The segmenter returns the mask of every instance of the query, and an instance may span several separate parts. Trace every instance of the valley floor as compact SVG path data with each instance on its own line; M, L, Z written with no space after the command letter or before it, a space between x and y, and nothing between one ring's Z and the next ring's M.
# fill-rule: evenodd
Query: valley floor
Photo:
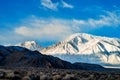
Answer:
M117 69L113 70L109 69L105 71L90 71L80 70L76 70L60 69L53 69L37 68L1 68L0 71L0 80L120 80L120 72L119 68L117 71Z

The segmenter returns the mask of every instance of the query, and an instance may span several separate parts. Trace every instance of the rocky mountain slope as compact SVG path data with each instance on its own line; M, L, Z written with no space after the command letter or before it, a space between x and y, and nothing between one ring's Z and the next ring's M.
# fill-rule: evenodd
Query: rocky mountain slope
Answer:
M94 64L77 63L72 64L72 63L59 59L59 58L47 55L44 55L40 53L37 51L31 51L25 48L20 47L16 46L10 46L8 47L0 46L0 66L9 67L32 67L47 68L51 68L66 69L75 69L90 70L104 70L104 68L102 66Z

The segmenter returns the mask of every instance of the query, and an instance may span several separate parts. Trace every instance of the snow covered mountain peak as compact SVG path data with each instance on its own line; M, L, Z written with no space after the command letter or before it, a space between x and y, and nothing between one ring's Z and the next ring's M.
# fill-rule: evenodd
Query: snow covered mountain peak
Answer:
M65 42L69 42L74 40L74 42L80 41L78 42L82 43L85 43L89 41L87 40L93 39L93 35L88 34L84 33L77 33L75 34L74 34L65 39ZM94 37L95 37L95 36L94 35Z
M114 38L103 37L99 36L95 36L90 34L82 33L76 33L78 34L74 34L67 38L63 41L59 42L59 43L49 47L43 49L40 51L44 54L55 55L55 56L71 62L85 62L90 61L90 63L95 63L102 64L100 63L115 64L119 64L120 67L120 39ZM72 59L73 57L74 55L74 60ZM72 57L72 58L70 57L71 55Z
M73 39L77 37L81 37L88 38L92 38L93 36L93 35L85 33L76 33L72 35L65 39L68 40Z
M67 42L77 39L76 41L80 41L84 43L89 41L93 39L94 40L100 41L101 40L109 40L107 41L111 40L110 41L116 40L120 40L120 39L115 38L111 38L102 36L96 36L91 34L83 33L76 33L72 35L65 39L66 43Z
M38 51L42 49L42 47L35 41L25 41L25 42L14 45L17 46L23 47L29 49L33 51L38 50Z
M112 52L117 50L115 49L119 50L120 45L120 41L119 39L104 37L96 36L84 33L78 33L73 35L72 35L64 40L64 41L59 42L58 44L54 45L42 50L43 53L47 53L54 54L60 53L64 54L68 53L73 54L92 54L96 53L94 54L101 52L101 51L104 52Z

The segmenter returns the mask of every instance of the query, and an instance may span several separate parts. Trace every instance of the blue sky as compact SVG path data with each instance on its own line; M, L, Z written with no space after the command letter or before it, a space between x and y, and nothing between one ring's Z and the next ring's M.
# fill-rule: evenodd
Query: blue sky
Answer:
M86 33L95 34L93 35L112 37L120 38L120 0L1 0L0 3L0 43L1 45L6 44L14 44L28 40L35 40L41 44L43 46L45 46L50 45L65 39L67 37L72 34L77 33L82 33L80 32Z

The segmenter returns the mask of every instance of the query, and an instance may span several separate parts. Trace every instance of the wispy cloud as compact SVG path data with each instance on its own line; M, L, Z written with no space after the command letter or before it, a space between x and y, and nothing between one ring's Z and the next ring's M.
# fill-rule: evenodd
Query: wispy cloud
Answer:
M88 26L92 28L103 27L107 26L106 27L108 26L113 27L115 27L120 26L120 14L117 14L113 12L110 12L106 11L107 14L105 15L100 15L98 19L89 18L88 20L78 20L74 19L73 22L78 25L81 26L85 26L83 27Z
M74 6L65 2L62 0L63 9L64 8L72 8L70 9L74 8Z
M20 25L19 27L15 28L15 33L16 33L25 37L32 38L33 38L33 37L37 39L50 40L56 40L58 41L66 38L64 37L68 37L67 36L77 32L85 31L98 28L101 27L115 27L120 26L120 15L115 14L117 13L111 12L106 12L106 15L100 15L98 19L90 18L88 20L76 19L67 20L63 19L58 19L52 18L54 19L39 19L35 17L33 18L27 19L29 20L23 20L26 21L27 25Z
M31 38L33 38L33 37L37 39L46 40L59 40L63 39L67 36L71 34L73 34L73 30L71 28L69 24L66 23L68 23L67 20L53 19L47 19L49 20L43 19L38 19L36 18L35 20L35 17L33 23L31 23L25 26L20 26L16 28L15 29L15 33L16 33L23 36Z
M45 7L46 8L53 10L58 10L58 8L70 8L70 9L74 8L74 6L70 4L69 4L66 2L62 0L58 0L57 2L53 3L52 0L41 0L41 5Z
M97 18L88 18L87 20L81 19L68 19L70 20L65 19L49 18L40 18L33 16L29 18L25 19L23 19L21 23L17 24L15 28L8 32L7 30L6 33L4 33L5 31L1 32L3 31L0 32L1 33L3 34L0 34L0 43L1 42L3 43L4 41L13 42L17 41L34 40L47 41L60 41L64 39L68 36L75 33L80 32L90 32L92 30L99 29L97 28L103 27L107 27L116 28L120 26L120 15L119 13L106 11L106 14L104 15L98 15L100 16L96 19Z
M53 10L57 10L58 4L59 3L54 3L50 0L41 0L41 5L49 9Z
M72 19L68 20L64 19L58 19L54 18L50 19L41 18L33 17L26 20L23 20L24 23L21 25L15 28L14 31L15 33L22 36L31 39L29 38L44 40L50 41L48 40L54 40L59 41L64 39L68 36L74 33L79 32L85 31L86 32L88 30L94 29L102 27L116 27L120 26L120 15L113 12L108 12L107 10L106 15L100 15L99 18L96 19L92 18L87 19L89 20L76 19Z

